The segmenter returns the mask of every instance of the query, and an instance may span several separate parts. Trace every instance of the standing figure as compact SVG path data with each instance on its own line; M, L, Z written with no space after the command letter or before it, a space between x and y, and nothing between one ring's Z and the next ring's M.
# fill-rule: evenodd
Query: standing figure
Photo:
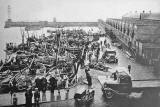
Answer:
M60 75L57 75L57 82L58 94L60 94L60 90L62 83L62 77L61 79Z
M106 38L104 41L104 46L106 43Z
M89 63L91 63L91 59L93 54L91 51L88 56L89 58Z
M69 79L67 75L64 75L65 87L68 91L69 83Z
M54 95L54 91L57 86L57 79L52 76L51 76L49 80L51 88L51 91Z
M88 71L90 71L89 67L85 69L86 77L88 84L89 87L93 86L92 85L92 79Z
M41 90L40 87L41 83L40 82L41 80L38 76L35 80L36 85L36 89L37 87L39 91Z
M42 91L45 93L47 89L47 80L44 76L41 80Z
M94 48L93 43L91 46L91 50L93 53Z
M117 71L113 73L112 73L114 80L117 80L117 73L119 71Z
M97 53L97 57L96 55L97 61L98 63L98 60L100 52L100 48L98 46Z
M80 64L82 69L84 66L84 57L83 55L80 59Z
M18 97L17 99L15 92L13 95L13 106L16 107L17 107Z
M101 42L101 48L102 46L102 40Z
M32 89L28 88L25 94L26 102L26 107L32 107L32 98L33 94L32 93Z
M40 91L39 93L38 88L35 88L34 99L35 107L39 107L40 95Z
M9 92L11 96L11 104L12 102L12 96L14 92L13 87L13 85L11 81L9 84L9 88L10 92Z
M3 64L3 60L0 61L0 66L4 65Z
M128 65L128 70L130 74L131 69L131 65Z

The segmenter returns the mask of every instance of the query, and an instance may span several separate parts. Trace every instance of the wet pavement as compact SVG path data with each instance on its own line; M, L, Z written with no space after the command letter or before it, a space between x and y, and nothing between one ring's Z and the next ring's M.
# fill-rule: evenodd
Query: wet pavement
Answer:
M67 96L67 90L61 90L61 94L59 95L57 91L55 91L55 95L52 95L48 90L45 95L41 93L41 101L46 103L44 103L40 104L40 107L160 107L160 90L158 89L148 89L139 93L133 93L127 98L119 98L111 100L109 100L105 99L101 90L101 86L98 80L97 81L97 76L102 75L106 75L106 72L95 70L91 69L90 72L91 75L93 79L92 78L93 83L93 87L95 90L95 96L93 101L92 102L80 103L76 103L73 98L74 94L79 88L75 87L71 88ZM107 64L105 65L114 68L121 66L128 67L126 66L131 65L131 71L132 79L135 80L145 80L160 79L160 74L156 73L155 72L151 66L146 66L142 65L127 57L127 55L122 51L113 46L111 47L117 51L118 63L119 64ZM6 96L2 98L3 95L1 93L0 97L0 101L1 103L3 99L3 103L5 102L7 103L11 101L9 97L11 96L8 94L4 95ZM24 93L20 93L19 96L18 102L23 103L24 105L25 102ZM78 77L82 77L85 78L85 74L84 70L80 69L79 68ZM107 37L107 42L111 42L110 41ZM103 52L101 50L100 56L101 56ZM102 40L104 40L104 38L99 39ZM137 85L138 86L141 84Z
M138 93L134 92L127 98L119 98L111 100L109 100L105 99L101 90L101 86L98 80L97 81L97 76L102 75L106 75L106 73L105 72L91 69L90 72L91 75L93 79L93 87L95 90L95 94L94 101L90 102L82 103L83 104L78 104L73 100L69 100L65 101L42 104L41 107L65 107L63 106L68 107L154 107L159 107L160 105L160 89L147 89L143 91ZM149 80L160 79L160 74L156 74L151 66L145 66L138 63L133 60L129 59L126 54L122 51L116 48L117 47L111 47L117 51L117 56L119 60L118 64L106 64L106 66L112 67L114 68L119 66L123 66L126 67L129 65L131 65L131 71L132 79L135 80ZM85 77L85 73L83 71L85 70L83 70L79 72L79 75L81 75L84 77ZM140 86L140 84L136 84L136 86ZM107 41L110 42L110 41L107 37ZM104 38L99 39L102 40L104 40ZM101 52L100 55L101 56L103 52Z
M44 93L40 91L40 103L58 102L60 101L64 102L68 100L73 100L74 96L74 95L79 88L83 86L84 87L88 88L88 86L84 83L80 83L80 82L78 83L74 86L68 89L61 89L59 94L57 89L56 91L55 89L54 93L52 93L48 90ZM12 99L10 94L6 93L7 94L0 94L0 106L11 106L12 104ZM16 93L16 95L18 99L18 100L17 104L20 105L24 105L25 103L25 92L20 92ZM34 104L34 97L32 97L32 101ZM34 93L34 92L35 91L31 92Z
M105 99L101 90L101 86L98 81L97 79L93 79L93 87L95 90L95 95L94 100L90 102L80 103L75 102L75 100L73 99L66 100L53 102L45 103L43 103L39 106L42 107L154 107L159 107L160 103L160 97L157 93L160 91L150 90L149 90L141 94L137 93L132 93L132 94L129 98L125 98L121 97L111 100L109 100Z
M118 59L118 64L106 64L106 66L108 66L112 68L118 67L119 66L128 67L128 65L131 65L131 71L132 79L135 80L141 80L156 79L160 79L160 73L158 73L155 71L153 71L153 67L151 66L149 66L143 65L137 62L135 62L135 60L129 58L125 53L125 52L117 48L118 47L111 46L112 49L116 50ZM107 42L111 43L109 39L107 37L106 40L107 38ZM105 39L104 37L99 39L101 40L100 41ZM101 54L103 53L101 50Z

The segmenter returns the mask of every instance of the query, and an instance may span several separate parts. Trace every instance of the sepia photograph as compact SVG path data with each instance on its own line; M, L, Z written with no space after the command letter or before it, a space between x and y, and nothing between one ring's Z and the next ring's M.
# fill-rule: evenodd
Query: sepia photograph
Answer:
M160 0L0 0L0 107L160 107Z

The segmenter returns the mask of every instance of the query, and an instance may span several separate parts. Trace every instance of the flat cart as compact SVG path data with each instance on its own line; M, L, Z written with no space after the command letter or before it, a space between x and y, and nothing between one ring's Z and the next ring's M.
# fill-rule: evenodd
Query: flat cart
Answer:
M86 102L90 101L94 99L94 96L95 92L93 88L89 88L86 86L82 86L84 85L80 86L79 85L79 89L78 87L77 90L74 96L75 101L78 102Z

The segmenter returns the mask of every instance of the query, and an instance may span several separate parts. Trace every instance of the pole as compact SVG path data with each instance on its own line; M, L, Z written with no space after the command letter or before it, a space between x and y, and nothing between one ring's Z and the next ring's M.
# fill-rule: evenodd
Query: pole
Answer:
M59 55L57 55L59 51L59 45L60 41L59 38L60 40L59 36L61 35L57 34L60 32L57 32L56 37L57 41L57 45L56 58L56 66L57 64L57 56Z
M29 33L27 29L28 38L29 40ZM28 47L29 45L27 40L27 42Z
M24 49L24 30L23 32L20 26L21 36L22 34L22 39L23 51Z

